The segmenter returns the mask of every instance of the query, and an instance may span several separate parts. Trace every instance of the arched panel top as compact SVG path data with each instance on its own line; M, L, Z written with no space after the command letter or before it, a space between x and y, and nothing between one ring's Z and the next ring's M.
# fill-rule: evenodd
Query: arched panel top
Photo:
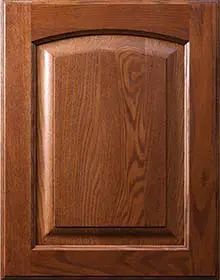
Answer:
M105 52L122 53L130 50L133 54L138 53L141 55L153 56L160 57L165 59L178 50L183 49L183 47L179 44L162 40L156 39L137 36L125 35L97 35L93 36L87 36L77 37L55 41L38 46L38 50L42 52L46 52L53 56L55 59L59 57L66 57L81 54L81 55L86 54L97 52Z
M32 278L52 278L52 274L62 278L111 276L138 277L206 276L211 277L216 275L216 237L217 223L216 192L218 179L216 156L217 145L216 92L216 61L218 33L218 6L216 1L202 0L188 2L179 0L81 0L6 0L1 2L2 19L2 71L2 168L2 229L3 235L2 258L3 278L14 276ZM89 36L56 42L62 36ZM170 38L181 39L180 45L171 42ZM141 32L142 38L135 37L136 31ZM33 57L37 49L37 60ZM163 42L157 35L163 35ZM149 39L151 35L158 40ZM183 47L185 41L191 42Z
M170 188L180 197L184 197L183 161L178 159L183 158L183 110L184 88L184 46L176 43L150 38L122 35L95 35L61 40L37 46L38 106L39 118L38 129L39 133L38 148L38 171L40 186L39 207L43 212L39 220L39 235L42 239L57 228L91 227L96 228L132 228L136 230L142 228L165 228L168 238L162 235L158 242L165 245L176 244L181 245L184 241L184 209L183 204L179 205L166 198ZM149 244L150 240L146 235L137 239L126 239L126 242ZM174 208L175 215L170 216L169 207ZM50 211L44 204L49 201L51 205ZM167 173L170 169L176 175L171 176ZM170 148L175 143L175 155ZM110 242L107 237L102 242ZM92 242L96 242L95 236Z

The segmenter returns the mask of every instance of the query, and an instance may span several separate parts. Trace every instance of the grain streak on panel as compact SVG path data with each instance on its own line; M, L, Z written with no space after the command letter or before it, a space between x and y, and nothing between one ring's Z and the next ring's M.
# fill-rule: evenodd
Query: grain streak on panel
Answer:
M32 5L32 38L39 39L45 36L54 36L62 33L78 31L83 33L90 27L95 33L98 28L97 34L110 29L120 31L119 28L134 35L137 29L142 30L141 36L149 34L154 37L155 32L167 40L172 39L182 43L190 38L191 57L190 128L190 216L189 248L180 244L181 235L174 240L169 238L161 243L162 229L156 236L155 231L144 240L133 234L110 236L106 233L103 239L95 231L95 238L80 234L74 239L72 227L70 235L66 232L57 236L48 236L43 241L45 246L38 246L31 251L31 162L31 59L30 10L29 1L18 1L13 4L5 0L7 6L6 29L6 100L5 104L6 120L5 140L6 155L5 159L6 171L6 272L9 275L34 275L82 276L87 275L142 276L146 275L157 276L170 276L215 275L216 265L216 195L216 87L216 9L216 5L211 1L197 1L193 4L191 25L189 31L189 8L192 4L184 5L173 5L171 1L158 5L143 5L134 4L94 5L83 0L83 7L68 2L68 5L45 5L37 4ZM181 97L177 96L176 105L166 106L167 111L174 112L174 116L178 116L182 109ZM171 218L176 219L176 228L172 232L175 236L182 227L181 211L172 214ZM182 119L165 127L171 127L170 134L175 130L173 126L180 124L180 130L176 130L177 134L173 133L175 141L180 138L183 125ZM180 169L183 151L177 154L180 158L175 169L176 176L174 180L182 184ZM173 202L182 205L183 201L180 199L181 189L175 189L176 194L172 194ZM180 62L175 62L178 57L171 55L168 65L175 69ZM167 177L168 181L173 175L168 167ZM169 208L168 206L167 221L169 226ZM172 69L167 69L165 73L173 73ZM45 195L42 188L39 198ZM167 205L169 205L170 190L168 193ZM52 221L50 214L46 221ZM42 227L44 217L40 217ZM182 75L181 71L174 76ZM176 91L182 93L181 88ZM102 246L102 250L95 245ZM176 106L181 109L176 111ZM166 122L169 123L169 115ZM178 145L182 145L181 139ZM167 147L172 146L169 142Z
M165 128L166 119L165 114L165 89L166 75L165 66L166 59L157 56L153 49L157 47L157 41L148 44L146 39L135 37L102 36L101 38L95 37L80 38L56 43L55 50L59 53L55 59L55 93L56 104L55 111L55 184L56 222L57 226L164 226L166 209L165 200L166 139ZM43 139L54 137L46 130ZM45 117L47 122L53 116ZM41 95L49 95L45 91ZM169 51L164 48L162 52ZM154 78L155 84L151 83Z
M184 235L183 182L184 167L183 160L183 98L184 48L180 45L153 39L130 36L110 36L105 35L68 39L39 46L38 64L40 72L39 76L53 85L49 91L50 86L39 80L39 100L48 98L48 94L55 96L55 113L49 102L39 102L39 110L50 110L48 117L42 111L39 125L43 148L39 143L40 170L48 176L48 181L41 177L39 207L40 211L47 206L46 197L53 196L53 182L55 183L55 206L51 198L51 209L45 213L41 212L38 217L41 236L49 232L45 227L52 230L48 238L39 240L40 242L53 244L57 242L64 244L149 244L182 244ZM55 177L53 181L52 153L53 137L55 141ZM45 70L43 61L49 53L54 65ZM45 149L49 154L44 153L47 138L51 147ZM50 79L46 79L46 71L50 72ZM51 131L55 119L55 133ZM94 228L87 229L84 227L100 227L99 231ZM172 153L173 142L177 149ZM50 122L49 130L44 124ZM169 190L166 189L167 177ZM168 229L159 229L168 225ZM48 163L46 168L43 161ZM56 218L52 215L54 210ZM157 240L152 239L157 235ZM82 238L82 234L88 238Z

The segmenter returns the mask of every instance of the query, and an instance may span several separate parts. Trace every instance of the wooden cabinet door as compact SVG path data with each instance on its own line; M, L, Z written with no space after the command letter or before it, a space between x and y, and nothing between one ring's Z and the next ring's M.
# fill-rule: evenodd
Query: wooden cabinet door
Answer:
M2 224L2 264L3 276L42 276L55 277L94 276L216 276L217 266L217 168L216 87L217 3L178 1L142 1L134 0L70 1L34 1L7 1L2 4L4 42L2 46L3 69L2 74L1 148Z

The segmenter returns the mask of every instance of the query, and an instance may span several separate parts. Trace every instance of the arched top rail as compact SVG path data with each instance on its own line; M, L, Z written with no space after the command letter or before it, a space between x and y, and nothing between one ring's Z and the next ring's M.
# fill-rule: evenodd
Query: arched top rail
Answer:
M91 33L92 35L96 34L115 34L119 33L153 37L165 38L167 40L185 42L189 40L190 6L185 4L148 4L144 3L134 4L125 3L119 4L94 4L92 1L91 4L58 5L54 4L45 4L31 5L31 38L33 42L40 42L43 40L52 40L66 37L79 36Z

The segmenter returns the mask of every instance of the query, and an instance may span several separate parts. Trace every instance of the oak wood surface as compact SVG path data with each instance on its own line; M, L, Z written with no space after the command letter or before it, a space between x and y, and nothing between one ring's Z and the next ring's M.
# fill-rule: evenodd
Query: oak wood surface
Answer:
M57 226L165 226L166 204L165 188L166 164L166 95L171 93L166 93L166 61L169 61L169 56L177 50L181 53L181 46L163 43L138 37L124 36L90 36L41 46L43 63L42 68L42 74L38 75L40 84L38 88L43 87L39 95L44 95L39 103L39 111L45 106L46 116L42 111L42 141L53 141L46 138L54 136L56 148L56 165L55 170L57 186L55 187L56 221ZM55 119L55 129L57 135L53 135L54 131L47 131L48 118ZM179 77L178 86L183 99L183 89L180 85L183 80L183 72ZM39 142L39 148L49 153L50 147ZM49 101L48 96L55 94L55 104ZM51 69L48 70L48 52L52 62ZM50 161L42 165L50 169ZM184 70L182 65L177 65L176 69ZM98 204L101 208L99 212L95 209ZM167 79L173 80L172 73ZM47 83L55 84L55 89ZM149 112L149 107L157 109ZM62 74L63 80L57 79ZM52 77L48 83L48 75ZM145 130L148 126L152 131ZM182 115L175 117L181 119ZM56 112L52 113L53 107ZM45 170L44 174L48 177Z
M53 4L36 4L18 2L6 4L4 27L6 39L4 76L5 84L3 94L5 98L2 106L4 110L4 123L5 131L2 143L4 150L3 164L5 168L2 181L5 189L3 206L5 210L4 267L6 276L28 276L32 275L45 276L83 276L87 275L100 276L132 276L215 276L217 271L217 235L217 207L216 203L217 183L217 138L216 115L216 55L217 33L216 18L217 12L215 3L199 2L193 4L175 5L164 3L158 6L151 3L155 8L149 8L146 4L139 9L137 3L124 9L122 4L108 5L109 11L104 5L100 8L87 4L82 7L74 9L69 2L64 4L61 15L57 6ZM34 97L31 91L32 82L31 71L33 62L31 58L31 41L65 36L65 32L70 32L72 36L77 29L82 35L89 26L93 29L99 29L96 35L101 35L108 28L115 30L120 27L133 35L137 29L145 30L143 34L159 38L162 33L163 39L171 40L170 36L179 43L184 44L189 40L190 60L190 106L185 104L184 120L188 116L190 120L190 125L184 129L190 136L189 148L190 170L186 175L189 181L190 192L185 192L185 206L184 226L187 228L184 245L163 246L159 247L152 245L147 248L125 246L119 249L108 245L97 248L90 246L79 246L56 244L49 245L43 244L36 244L34 224L36 202L32 195L32 184L37 185L33 175L35 166L32 152L36 139L31 139L32 131L35 122L31 123L32 119L31 114ZM137 16L132 26L131 21L125 23L121 19L131 16L133 10L136 14L145 15L151 10L153 16L148 18L152 25L142 25L141 16L139 22ZM82 11L89 17L85 24L80 16ZM95 15L100 17L100 26L95 19ZM79 23L78 28L72 28L75 23ZM162 17L157 12L160 7ZM97 8L97 14L92 12ZM121 17L123 12L126 17ZM78 16L77 22L74 16ZM35 120L36 114L33 110Z
M57 184L55 201L57 209L56 220L57 226L90 226L94 225L107 226L165 226L165 181L166 173L165 152L166 141L165 137L166 121L165 107L166 103L165 70L167 56L174 51L171 46L165 50L154 41L148 43L147 39L138 37L114 36L98 36L70 40L42 46L42 50L46 49L44 65L48 63L47 56L49 52L54 62L51 70L42 69L43 73L39 83L45 74L46 88L48 89L48 75L52 75L51 80L52 84L56 81L51 93L44 90L41 94L55 94L55 115L45 117L48 123L48 117L55 118L55 149L60 152L56 154L56 166ZM96 205L103 205L98 217L96 213ZM42 139L46 138L46 128L42 127ZM47 102L43 100L39 106L39 111ZM149 104L158 111L148 111ZM143 150L154 145L155 149L147 150ZM144 165L147 158L149 162L148 167ZM145 127L150 127L153 131L147 131ZM151 168L149 164L155 162L155 166ZM90 201L90 197L99 200ZM137 214L129 211L141 211ZM147 209L142 208L146 202ZM89 217L88 212L95 216ZM159 49L158 54L153 51ZM54 74L47 73L54 70ZM132 193L132 189L136 190L136 193ZM54 109L47 108L49 112ZM67 186L66 193L63 189ZM86 76L87 82L83 82ZM149 122L145 124L145 118ZM82 160L88 160L85 164ZM128 161L124 164L124 159ZM117 198L119 204L117 208ZM158 173L154 174L155 169ZM75 210L72 205L76 206Z
M139 37L116 36L89 36L56 43L40 47L43 53L42 73L39 77L39 83L43 85L38 95L42 96L38 106L39 111L43 110L42 115L41 140L39 146L45 159L43 165L54 172L55 176L52 180L55 190L55 226L60 227L97 227L128 227L165 226L166 212L166 133L166 75L165 71L166 61L163 57L163 48L153 41L148 43L147 39ZM44 146L44 139L52 142L51 150L55 152L53 162L55 171L46 158L45 151L49 154L50 146ZM46 131L50 118L53 131ZM157 48L162 52L161 56L152 52ZM48 70L48 63L49 59L53 61ZM43 173L49 179L46 169ZM167 52L175 52L171 47ZM46 192L51 186L45 186ZM54 140L46 139L51 136ZM48 59L48 53L52 57Z
M180 45L157 40L131 36L90 36L54 42L38 47L38 114L39 118L38 129L38 203L39 211L38 222L41 234L46 235L52 231L58 234L67 232L69 236L50 238L50 242L62 244L101 244L140 244L144 243L159 244L167 242L174 244L174 239L167 238L170 232L179 244L183 243L184 219L183 209L184 197L183 135L184 63L184 48ZM92 230L84 227L102 227L99 239L91 236ZM106 237L106 233L114 233L114 238ZM75 235L81 231L75 227L81 227L82 237ZM145 227L151 230L137 230L137 227ZM175 142L176 148L174 153L171 148ZM151 238L146 238L146 233L151 234ZM75 239L70 235L71 227ZM157 238L152 238L155 230ZM128 238L132 233L137 235Z
M5 235L4 239L5 245L5 262L4 266L6 274L16 275L30 275L31 233L31 176L32 171L31 148L32 143L31 134L31 63L30 12L30 5L26 4L20 5L7 5L5 8L5 62L4 75L5 83L3 100L4 112L4 141L3 145L4 159L4 172L3 177L5 188Z
M175 249L171 247L165 252L157 252L155 247L151 247L149 246L148 250L155 250L151 254L147 249L147 253L139 251L133 252L132 250L130 261L130 269L126 268L122 264L117 272L121 274L128 273L132 273L132 269L137 269L134 273L141 272L141 268L136 262L136 257L140 261L145 254L150 256L150 262L154 263L158 257L163 258L163 253L169 263L175 263L175 267L172 267L172 272L174 276L177 272L178 275L190 275L194 273L198 273L202 271L202 275L206 273L210 273L215 270L214 265L215 265L214 256L212 253L213 258L209 258L209 265L207 266L203 263L199 269L203 259L191 258L190 250L188 254L187 249L190 244L186 244L186 251L179 249ZM55 260L56 256L63 254L63 258L68 258L68 262L77 255L78 264L82 262L84 258L84 263L90 263L90 256L87 252L91 252L91 257L93 251L92 247L85 248L74 246L75 253L71 248L73 247L67 245L62 247L56 246L50 246L37 246L34 250L36 253L36 257L35 261L42 263L41 268L44 262L43 257L46 250L48 252L47 257ZM213 27L211 23L211 15L215 15L215 12L210 4L210 6L206 6L202 9L199 7L194 8L197 14L196 20L194 19L192 23L199 27L204 16L206 19L206 24L202 27L209 30L210 37L216 34L212 30ZM124 250L120 251L116 254L113 247L110 254L108 254L108 260L112 265L113 263L115 268L117 267L116 262L118 262L117 255L120 259L121 265L125 256ZM160 275L160 273L167 273L170 271L170 267L165 268L162 264L154 270L152 266L147 261L144 268L150 273L156 275ZM104 261L105 252L105 248L101 248L96 250L95 256L100 260ZM209 231L210 234L205 234L207 238L206 240L209 245L214 244L215 240L215 236L214 232ZM215 220L215 213L214 208L210 209L212 214L208 216L208 219L212 224L211 228L215 228L215 223L212 222ZM209 49L204 49L204 53L206 54L206 60L213 59L213 52ZM209 117L213 117L215 114L213 105L209 101L210 109L212 111L208 111ZM203 91L206 98L210 97L212 101L214 92L210 87L210 95L208 95ZM51 270L58 269L59 262L55 262L53 267L48 269L48 274ZM94 273L93 269L97 270L98 269L95 265L87 269L87 273ZM71 270L73 267L66 265L65 270L66 274L69 275ZM191 36L193 41L194 37L197 38L197 32L192 29ZM205 151L208 160L208 153L210 156L215 155L214 151L210 150L207 154L207 148ZM199 245L198 248L195 239L193 244L195 251L201 250ZM197 262L197 268L195 272L194 267L191 266L191 260ZM209 72L212 78L211 79L215 77L215 73L211 67ZM198 199L205 202L207 197L203 195L203 200L201 196ZM197 172L203 172L203 166L197 165L201 167ZM199 215L199 209L196 209L194 213L195 215ZM198 53L202 51L204 46L200 48L198 45ZM211 184L212 188L211 193L214 194L214 184ZM107 273L111 273L107 266L105 268ZM200 234L201 241L204 237L204 233ZM202 125L198 128L207 131ZM183 264L183 259L186 265L184 268L180 265ZM190 126L190 130L194 131L195 127ZM195 82L197 77L199 82L199 74L194 78ZM196 121L199 121L199 115L196 115ZM203 82L205 87L207 81L205 79ZM211 201L211 204L208 205L212 207L214 201ZM200 37L207 33L205 32L200 34ZM198 231L197 224L193 225ZM196 197L194 193L193 198L196 201ZM189 203L189 195L186 198ZM125 249L128 253L129 249L125 247ZM211 271L207 272L208 266ZM215 123L214 118L211 124ZM196 157L201 155L195 154ZM196 110L192 112L196 114ZM203 161L199 164L203 165ZM137 247L133 250L138 250ZM206 250L203 246L203 251ZM210 177L215 178L213 175ZM195 72L198 74L198 70ZM190 197L193 195L190 193ZM188 230L188 236L190 233ZM89 251L85 252L85 249ZM177 263L179 259L180 263ZM107 248L110 249L110 247Z
M54 5L50 4L32 5L32 39L33 41L52 36L63 34L70 32L85 32L91 30L129 30L146 32L160 35L173 37L185 41L189 38L189 30L188 26L189 22L189 6L183 4L179 5L171 4L167 5L163 4L159 5L149 5L145 3L136 3L131 5L122 3L117 3L116 5L108 4L109 5L104 4L88 3L90 4L66 5Z
M191 251L192 260L199 260L195 264L194 269L203 271L206 265L212 265L214 270L217 255L213 255L216 249L217 231L216 225L217 217L217 206L216 202L217 184L217 137L216 114L216 46L217 39L216 28L217 21L216 16L216 5L203 5L196 4L192 7L191 24L191 44L190 55L191 59L190 94L190 172L189 176L191 193L190 191L190 243L193 244ZM208 255L214 257L206 259L201 256L198 259L198 250L205 250ZM205 229L209 229L207 234L204 234ZM208 42L213 42L212 47ZM207 24L212 22L214 24Z

